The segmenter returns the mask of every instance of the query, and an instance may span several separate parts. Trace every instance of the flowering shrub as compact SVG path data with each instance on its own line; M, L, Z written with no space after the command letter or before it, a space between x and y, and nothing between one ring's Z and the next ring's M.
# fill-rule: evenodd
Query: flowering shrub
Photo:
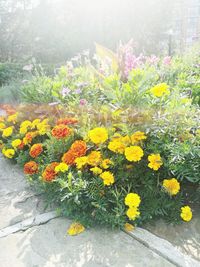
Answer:
M24 167L24 172L33 184L37 184L40 189L47 193L48 200L58 205L63 214L73 218L85 225L100 224L106 224L112 226L131 228L130 223L138 225L161 216L169 221L177 222L183 220L189 222L192 218L192 211L188 204L188 197L185 191L185 184L177 177L173 178L169 163L162 147L155 144L154 134L144 132L139 128L125 133L112 125L96 127L84 131L79 122L76 118L42 118L34 118L30 121L28 117L21 121L23 115L19 112L11 117L1 117L1 127L0 132L2 153L7 158L15 160ZM73 235L83 231L84 227L79 224L73 224L67 232ZM156 140L159 144L159 135Z

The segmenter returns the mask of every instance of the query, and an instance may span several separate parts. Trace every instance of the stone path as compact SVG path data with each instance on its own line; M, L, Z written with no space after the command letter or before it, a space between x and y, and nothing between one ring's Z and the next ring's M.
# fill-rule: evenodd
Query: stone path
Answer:
M22 172L16 165L12 165L2 158L0 158L0 256L0 267L93 267L105 267L109 266L118 267L147 267L194 266L200 266L198 262L192 262L183 258L183 265L173 263L171 257L167 260L165 254L158 253L157 249L160 245L168 247L166 243L159 244L160 239L154 239L156 244L151 247L152 239L148 240L150 233L145 234L146 242L144 239L144 233L142 229L138 229L132 233L127 234L121 231L98 228L88 229L83 233L74 237L68 236L66 233L71 221L65 218L53 218L57 215L51 212L45 213L42 196L36 196L29 186L26 182ZM16 230L11 234L10 229Z

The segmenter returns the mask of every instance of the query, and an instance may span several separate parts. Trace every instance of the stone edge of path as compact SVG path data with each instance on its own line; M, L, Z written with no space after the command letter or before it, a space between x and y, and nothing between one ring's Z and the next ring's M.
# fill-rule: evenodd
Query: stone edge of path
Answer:
M157 254L162 257L176 266L181 267L200 267L200 262L181 252L176 248L168 241L155 235L148 231L142 228L137 227L137 228L129 232L123 229L122 231L141 243L148 248ZM2 238L20 231L24 231L32 227L47 223L47 222L60 216L54 211L41 214L35 216L24 220L19 223L0 229L0 238Z
M31 217L13 225L0 229L0 238L5 237L9 235L20 231L24 231L31 227L36 226L47 223L49 221L55 218L59 217L59 215L55 212L57 211L50 211L52 212L48 212Z
M181 267L200 267L200 262L194 259L189 256L184 254L181 252L168 241L155 235L148 231L142 228L136 227L133 231L129 231L129 232L123 229L123 233L124 232L138 241L148 248L150 249L176 266Z

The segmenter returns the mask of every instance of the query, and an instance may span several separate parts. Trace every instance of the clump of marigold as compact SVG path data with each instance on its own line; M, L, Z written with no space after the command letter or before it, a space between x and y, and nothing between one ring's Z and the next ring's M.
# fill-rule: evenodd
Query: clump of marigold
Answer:
M106 172L101 173L100 176L102 178L104 185L108 186L114 183L115 181L114 175L110 172L108 171L104 171Z
M141 147L137 146L130 146L131 147L127 147L125 150L125 156L127 160L133 162L131 161L135 162L140 161L144 154L143 149Z
M176 180L178 179L173 178L171 179L165 179L163 182L163 186L166 191L172 196L178 194L178 193L180 190L180 183Z
M89 137L92 142L97 145L104 143L108 138L108 133L106 129L104 128L99 127L95 128L89 131L88 134Z
M34 161L29 161L31 162L27 162L24 166L24 173L30 175L32 175L38 173L38 164Z
M66 125L72 125L78 123L78 120L74 118L62 118L58 119L56 124L59 125L61 124Z
M35 144L30 148L29 155L33 158L35 158L40 155L43 151L43 149L42 144Z
M148 160L149 162L148 167L156 171L160 168L163 164L160 154L152 154L148 156Z
M53 134L51 135L58 139L66 138L67 137L71 134L72 130L70 128L63 124L58 124L60 125L57 125L53 128L51 133Z
M44 181L49 182L53 181L55 178L57 174L56 170L54 169L60 164L56 162L52 162L51 164L47 165L45 169L42 174L42 177Z
M68 165L73 165L75 162L76 158L82 157L86 154L87 148L87 146L85 142L81 140L76 140L71 146L69 150L63 155L62 160L64 162Z
M183 220L187 222L189 222L192 218L193 215L192 212L191 208L188 206L183 206L185 207L181 207L181 214L180 215Z
M131 140L132 144L135 144L143 140L146 140L147 138L147 137L144 132L136 131L138 132L133 133L131 137Z

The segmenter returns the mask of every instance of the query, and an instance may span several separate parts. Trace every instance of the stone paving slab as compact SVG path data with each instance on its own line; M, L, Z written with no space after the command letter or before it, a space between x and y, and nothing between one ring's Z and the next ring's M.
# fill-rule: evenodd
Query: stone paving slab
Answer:
M188 223L183 223L179 225L173 225L167 224L163 221L161 220L156 222L155 225L147 225L145 228L156 235L169 241L170 242L178 249L182 252L190 256L199 261L199 267L200 265L200 215L198 209L197 212L193 214L193 219Z
M41 195L36 195L36 192L33 191L27 182L21 169L16 165L11 163L5 159L0 156L0 219L0 229L16 223L28 218L44 212L45 204Z
M151 267L172 267L173 265L144 246L137 241L122 232L99 228L90 229L77 236L70 236L66 234L67 229L72 221L64 218L57 218L59 219L54 219L46 224L34 227L31 228L24 232L19 232L0 239L0 267L56 267L111 267L142 267L146 266Z

